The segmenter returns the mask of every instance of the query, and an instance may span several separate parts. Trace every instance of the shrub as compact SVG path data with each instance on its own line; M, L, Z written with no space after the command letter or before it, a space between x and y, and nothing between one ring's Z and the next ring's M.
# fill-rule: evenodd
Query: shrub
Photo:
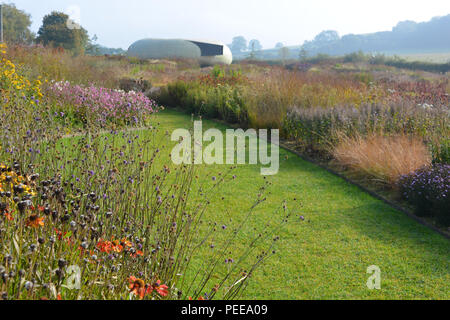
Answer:
M360 51L352 53L351 53L344 56L343 61L347 63L350 62L354 63L359 62L366 62L369 60L369 56L365 55L364 52Z
M411 174L402 176L399 180L398 184L403 198L412 204L415 208L416 214L423 217L432 217L436 218L437 222L445 226L450 226L450 165L442 164L436 164L438 165L424 167Z
M400 176L407 174L431 163L431 158L427 148L421 139L411 138L405 135L401 135L390 137L375 135L371 135L365 138L358 135L354 137L349 137L343 136L338 144L333 151L334 158L342 165L382 182L394 186Z
M152 86L150 82L150 81L142 79L123 78L119 80L119 85L120 89L126 92L134 91L139 92L146 92L153 87Z
M210 118L219 118L230 123L238 123L245 126L248 124L248 111L242 95L240 87L231 85L226 83L219 83L215 84L209 83L204 83L205 79L203 77L198 81L194 81L188 82L181 80L170 84L164 88L158 98L158 103L170 107L180 107L185 109L190 112L197 114L206 116Z

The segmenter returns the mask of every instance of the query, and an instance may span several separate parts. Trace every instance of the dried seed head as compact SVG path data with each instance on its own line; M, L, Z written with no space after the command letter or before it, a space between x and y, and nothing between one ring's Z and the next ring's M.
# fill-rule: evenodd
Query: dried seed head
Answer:
M27 291L30 291L33 287L33 283L29 281L26 281L24 287Z
M58 262L58 266L61 270L62 269L66 266L67 262L63 259L59 259Z

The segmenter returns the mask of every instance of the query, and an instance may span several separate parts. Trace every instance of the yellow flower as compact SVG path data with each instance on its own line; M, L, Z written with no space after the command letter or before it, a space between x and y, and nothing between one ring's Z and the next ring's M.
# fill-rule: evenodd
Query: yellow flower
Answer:
M22 73L21 69L21 65L18 69L15 64L6 58L2 57L0 60L0 94L8 99L9 97L14 96L22 96L26 97L30 99L33 97L39 99L43 96L40 88L42 84L41 77L34 81L32 86L30 81ZM6 54L6 44L0 44L0 54Z

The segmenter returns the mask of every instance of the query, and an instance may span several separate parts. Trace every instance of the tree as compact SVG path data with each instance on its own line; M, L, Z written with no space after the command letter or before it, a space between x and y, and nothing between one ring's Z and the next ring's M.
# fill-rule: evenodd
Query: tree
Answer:
M328 31L323 31L314 38L314 41L319 44L324 44L337 41L340 39L338 32L333 30L326 30Z
M38 36L37 41L45 46L60 47L71 51L75 54L82 54L89 42L88 32L80 26L74 23L70 20L68 15L60 12L53 11L51 14L44 16L43 23L38 32Z
M249 45L249 49L252 51L256 51L254 52L262 50L263 47L262 46L258 39L253 39L251 41L250 39Z
M303 46L302 45L299 53L299 58L301 62L306 62L308 55L308 53L305 47Z
M98 39L98 38L95 34L92 38L88 39L87 43L85 47L85 53L89 55L100 55L100 46L96 43Z
M284 44L282 42L278 42L275 46L276 49L280 49L284 47Z
M250 54L250 58L253 59L256 57L257 52L261 51L262 50L262 46L258 39L253 39L249 41L249 46L248 46L251 52Z
M21 10L17 9L14 4L2 4L3 14L3 26L4 38L5 42L15 44L29 44L33 42L35 35L31 32L30 28L31 24L31 19L30 15Z
M281 59L283 62L284 64L285 62L289 57L290 55L290 49L287 47L283 47L279 49L279 55Z
M231 51L236 53L240 53L246 51L247 49L247 40L242 36L236 36L238 37L234 37L231 46Z

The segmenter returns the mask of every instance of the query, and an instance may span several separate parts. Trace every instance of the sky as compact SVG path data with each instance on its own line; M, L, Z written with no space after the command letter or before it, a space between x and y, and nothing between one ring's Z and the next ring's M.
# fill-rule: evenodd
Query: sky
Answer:
M144 38L178 38L221 41L227 44L231 42L234 36L243 35L247 40L258 39L265 48L273 48L278 41L288 46L300 45L306 40L311 40L323 30L336 30L341 35L352 33L357 34L391 30L399 21L410 20L418 22L429 21L432 17L450 14L450 0L444 0L328 0L230 0L224 1L208 0L39 0L0 0L6 3L12 3L32 16L32 31L37 32L44 16L54 10L68 13L88 31L90 36L97 35L99 44L110 47L127 49L134 41Z

